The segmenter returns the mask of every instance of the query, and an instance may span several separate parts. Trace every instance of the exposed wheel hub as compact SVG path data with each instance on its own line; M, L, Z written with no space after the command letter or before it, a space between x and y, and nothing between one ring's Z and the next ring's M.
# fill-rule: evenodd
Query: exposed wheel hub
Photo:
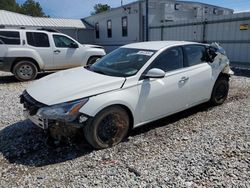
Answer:
M98 129L98 134L101 140L105 142L107 142L113 139L116 135L118 131L117 119L117 115L113 114L109 114L111 115L106 116L102 121Z

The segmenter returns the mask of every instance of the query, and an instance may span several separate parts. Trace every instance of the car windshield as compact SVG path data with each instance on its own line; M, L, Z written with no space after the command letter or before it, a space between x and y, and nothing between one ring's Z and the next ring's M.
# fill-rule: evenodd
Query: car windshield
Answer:
M145 64L150 58L154 55L155 51L151 50L131 49L129 48L119 48L98 61L89 68L91 71L110 76L121 77L127 77L135 75Z

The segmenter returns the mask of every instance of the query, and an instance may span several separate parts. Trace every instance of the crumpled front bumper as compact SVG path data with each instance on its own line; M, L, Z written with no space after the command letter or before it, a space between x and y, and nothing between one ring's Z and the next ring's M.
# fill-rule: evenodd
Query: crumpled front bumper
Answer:
M24 110L24 116L28 119L34 124L45 131L46 132L48 137L46 137L51 139L49 140L55 143L69 143L73 142L78 139L82 140L83 134L83 130L82 132L83 123L82 125L74 123L67 123L54 120L43 119L37 115L35 115L31 116L27 110Z
M27 110L24 110L23 113L25 118L29 119L31 122L43 129L48 129L49 125L49 121L47 119L43 119L37 115L31 116Z

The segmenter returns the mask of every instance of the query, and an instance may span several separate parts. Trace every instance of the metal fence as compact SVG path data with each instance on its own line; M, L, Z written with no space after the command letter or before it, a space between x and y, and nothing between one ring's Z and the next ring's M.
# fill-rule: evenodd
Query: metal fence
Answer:
M224 16L216 16L208 18L205 21L201 20L194 20L174 22L168 22L167 24L160 26L149 27L149 40L178 40L193 41L207 43L217 42L221 44L226 50L231 62L231 65L235 67L246 68L250 68L250 12L246 13L240 13Z

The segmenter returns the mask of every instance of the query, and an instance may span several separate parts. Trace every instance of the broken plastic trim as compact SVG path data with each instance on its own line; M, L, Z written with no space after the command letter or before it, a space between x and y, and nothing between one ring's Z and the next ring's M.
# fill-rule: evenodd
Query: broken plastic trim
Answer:
M211 44L210 47L212 47L216 49L216 52L218 52L224 55L226 55L226 51L217 43L215 42Z
M222 73L227 74L231 76L232 75L234 75L234 73L231 69L229 65L230 64L227 64L222 71Z

